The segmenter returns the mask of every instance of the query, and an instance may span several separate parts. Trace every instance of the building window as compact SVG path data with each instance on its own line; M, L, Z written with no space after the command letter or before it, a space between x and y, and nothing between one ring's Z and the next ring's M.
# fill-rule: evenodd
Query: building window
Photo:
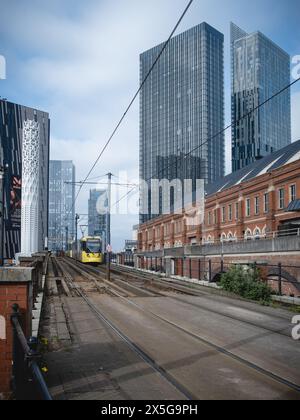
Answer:
M259 228L256 228L253 234L255 240L260 240L261 238L261 232Z
M281 209L281 210L285 208L285 192L284 188L281 188L279 191L279 209Z
M259 197L255 197L255 215L259 215L260 211L260 201Z
M229 217L229 221L232 221L232 205L229 205L228 211Z
M224 207L222 207L222 222L225 223L226 219L226 208Z
M290 188L290 202L292 202L296 200L296 185L294 184L295 185L291 185Z
M209 212L208 215L208 224L210 227L211 223L211 212Z
M249 217L251 214L251 203L250 199L247 199L246 202L246 217Z
M265 193L264 196L264 212L267 213L269 212L269 193Z
M227 237L225 233L222 233L221 237L221 241L222 243L227 241Z
M228 242L230 242L230 243L234 241L234 238L232 233L229 233L228 236Z
M252 240L253 236L252 238L252 233L250 229L246 229L248 230L245 232L245 238L247 241Z
M235 209L236 215L236 220L240 219L239 218L239 203L236 203Z

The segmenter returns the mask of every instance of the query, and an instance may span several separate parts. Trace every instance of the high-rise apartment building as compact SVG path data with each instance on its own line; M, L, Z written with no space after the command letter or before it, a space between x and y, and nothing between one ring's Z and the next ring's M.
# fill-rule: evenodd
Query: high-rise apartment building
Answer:
M256 32L250 35L232 23L231 28L231 51L232 73L232 169L236 171L282 148L291 143L291 105L290 90L285 91L269 102L252 113L250 112L290 84L290 56L282 49L260 32Z
M46 239L48 236L48 198L49 164L50 122L48 113L37 110L24 106L0 100L0 166L4 167L4 217L3 221L4 255L4 259L14 259L16 255L21 252L21 219L22 199L30 201L32 197L30 197L31 190L24 192L24 197L22 197L22 174L23 158L26 159L30 156L22 156L22 152L34 145L29 142L34 141L37 149L35 158L38 162L36 177L38 181L35 184L35 221L34 226L35 232L30 233L35 236L35 244L34 249L40 251L44 250ZM34 128L34 135L28 135L28 127ZM24 138L27 143L27 148L23 148Z
M75 210L74 206L75 194L75 167L72 161L50 161L49 199L49 249L53 251L66 250L67 246L75 237Z
M195 191L197 179L203 179L206 183L210 183L223 176L225 171L224 134L219 134L224 126L224 35L206 23L203 23L173 38L141 90L140 99L140 178L147 182L153 178L160 180L191 180ZM161 214L162 202L166 197L155 197L149 182L148 193L141 194L141 223L145 222ZM163 43L140 55L140 78L142 82L163 47Z
M90 191L90 196L88 204L88 232L89 236L98 236L102 237L103 241L103 245L104 247L106 242L105 237L107 222L107 215L105 211L105 206L107 203L107 190L100 190L94 189Z

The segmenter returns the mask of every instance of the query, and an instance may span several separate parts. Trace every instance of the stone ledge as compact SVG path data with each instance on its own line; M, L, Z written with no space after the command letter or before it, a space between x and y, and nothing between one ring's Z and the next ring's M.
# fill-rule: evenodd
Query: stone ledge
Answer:
M285 296L272 296L272 300L277 302L284 303L292 305L299 306L300 308L300 298L296 298Z
M0 284L3 283L22 283L31 282L33 277L32 275L34 268L28 267L7 267L9 268L3 267L5 268L0 268Z

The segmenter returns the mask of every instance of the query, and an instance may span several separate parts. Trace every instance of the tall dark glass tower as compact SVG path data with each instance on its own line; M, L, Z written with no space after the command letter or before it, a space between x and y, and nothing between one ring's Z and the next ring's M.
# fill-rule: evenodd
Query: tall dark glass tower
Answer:
M290 84L290 56L273 42L261 33L257 32L249 35L244 31L232 23L231 28L232 91L232 159L233 171L236 171L282 148L291 143L291 105L290 90L288 90L245 118L241 118L273 95Z
M224 175L225 168L224 135L220 133L224 126L224 35L206 23L203 23L173 38L143 87L140 97L140 176L142 180L147 181L153 178L160 180L165 179L169 181L191 179L195 189L196 179L204 179L206 184L212 182ZM161 211L153 213L153 203L155 199L149 184L148 194L141 194L141 223L158 216ZM162 48L162 44L140 55L140 77L142 82Z
M52 251L66 250L67 240L69 244L75 236L75 210L74 206L75 196L75 167L72 161L50 161L49 203L49 249Z

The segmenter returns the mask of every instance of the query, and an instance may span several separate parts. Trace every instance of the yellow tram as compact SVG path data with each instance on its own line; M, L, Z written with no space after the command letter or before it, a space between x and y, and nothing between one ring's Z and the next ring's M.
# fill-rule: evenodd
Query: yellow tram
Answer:
M87 236L89 237L83 237L78 243L77 248L75 241L72 245L72 249L70 253L70 257L77 260L85 264L94 264L96 265L104 263L104 256L102 250L102 239L99 237L93 237Z

